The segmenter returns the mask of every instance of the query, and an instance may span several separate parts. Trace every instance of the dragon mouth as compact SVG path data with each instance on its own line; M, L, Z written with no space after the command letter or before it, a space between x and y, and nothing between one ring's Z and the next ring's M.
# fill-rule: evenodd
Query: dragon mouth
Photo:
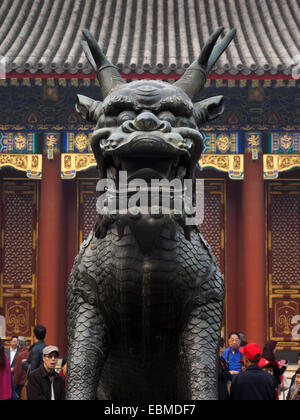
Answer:
M166 179L171 180L178 177L183 178L195 163L193 157L195 150L201 154L202 148L202 142L200 133L185 127L185 136L178 132L164 133L155 132L149 133L132 133L124 136L124 132L116 131L112 132L108 129L99 129L94 132L92 140L92 147L96 157L98 155L98 165L101 169L102 177L116 177L118 172L122 171L126 171L128 181L137 178L146 180L148 182L152 179Z
M114 156L113 158L114 166L120 171L127 171L127 179L128 181L139 178L149 182L153 179L173 179L176 174L179 161L179 156L147 155L148 156L142 155L130 155L126 156Z
M121 146L116 151L111 154L116 169L127 172L127 181L137 178L142 179L150 183L151 179L172 179L176 176L179 159L185 157L186 161L190 156L186 145L181 141L179 145L171 142L160 136L152 136L146 137L142 135L135 135L128 143Z

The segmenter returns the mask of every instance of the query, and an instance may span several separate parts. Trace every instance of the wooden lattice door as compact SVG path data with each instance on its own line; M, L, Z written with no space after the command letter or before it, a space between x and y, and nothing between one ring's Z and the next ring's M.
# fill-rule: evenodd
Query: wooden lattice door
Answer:
M278 341L278 348L286 350L299 350L300 326L300 181L283 181L281 182L272 182L267 184L267 195L266 199L267 207L267 231L268 293L267 312L268 328L268 338Z
M1 204L1 272L0 295L0 306L1 314L6 318L6 335L8 338L14 335L22 335L32 342L33 336L33 330L37 317L37 251L38 229L38 184L34 182L22 180L8 180L1 180L2 199Z

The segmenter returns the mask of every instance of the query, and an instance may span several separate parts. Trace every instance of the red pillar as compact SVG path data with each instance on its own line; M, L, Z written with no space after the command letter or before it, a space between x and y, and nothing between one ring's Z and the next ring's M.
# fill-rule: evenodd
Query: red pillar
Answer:
M243 278L243 266L242 262L243 256L242 252L243 236L241 227L242 213L242 196L243 186L241 181L227 179L226 200L226 224L227 230L226 253L226 340L230 331L242 332L243 328L242 322L243 318L243 314L239 315L240 307L239 309L240 294L241 278Z
M64 219L63 233L65 238L63 247L64 263L62 267L63 271L60 287L60 308L61 312L60 321L60 349L63 355L67 355L67 315L66 300L67 282L78 251L77 226L77 208L76 199L77 197L76 180L66 180L62 182L63 194L63 209Z
M41 185L40 210L39 247L39 268L38 291L38 323L44 325L47 329L46 343L49 345L60 345L59 339L60 335L60 320L61 316L66 316L60 312L59 298L60 293L64 293L63 287L61 290L62 260L63 238L61 237L62 215L62 183L60 175L61 167L60 158L60 154L54 154L54 160L49 160L44 154L43 159L43 171Z
M66 268L66 277L68 278L74 263L74 260L78 252L78 246L79 248L78 239L78 232L79 228L77 220L77 187L76 180L68 180L64 182L65 211L68 213L65 216L67 231L67 235L68 241L67 245Z
M256 342L261 346L265 343L266 331L266 315L265 302L266 298L265 275L265 225L264 216L265 212L264 197L263 162L263 157L260 152L257 160L252 160L251 154L245 153L245 176L243 184L243 231L244 235L243 248L243 262L244 266L242 283L244 287L243 294L240 298L243 309L239 315L243 319L244 331L248 342Z

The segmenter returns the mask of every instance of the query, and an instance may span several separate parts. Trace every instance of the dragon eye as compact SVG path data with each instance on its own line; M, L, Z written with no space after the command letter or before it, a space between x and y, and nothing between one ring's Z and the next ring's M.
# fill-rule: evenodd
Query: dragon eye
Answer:
M134 120L136 116L136 113L132 111L122 111L118 116L118 125L120 125L124 122L130 120Z
M160 112L157 116L160 120L169 122L172 126L175 126L176 124L176 118L171 112L167 111L162 111L164 112Z

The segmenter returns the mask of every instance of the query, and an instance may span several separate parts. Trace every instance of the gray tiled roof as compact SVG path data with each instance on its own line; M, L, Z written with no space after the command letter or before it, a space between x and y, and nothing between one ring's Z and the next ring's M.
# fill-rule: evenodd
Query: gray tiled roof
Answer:
M147 71L168 74L175 71L179 74L197 57L201 48L208 37L218 26L224 26L226 30L235 26L237 30L237 37L216 64L215 71L219 74L279 73L290 74L294 62L292 58L300 54L300 0L295 0L0 0L0 55L6 57L7 71L30 72L90 73L91 69L82 51L80 43L82 28L87 28L95 36L106 55L125 75L131 72L140 73Z

